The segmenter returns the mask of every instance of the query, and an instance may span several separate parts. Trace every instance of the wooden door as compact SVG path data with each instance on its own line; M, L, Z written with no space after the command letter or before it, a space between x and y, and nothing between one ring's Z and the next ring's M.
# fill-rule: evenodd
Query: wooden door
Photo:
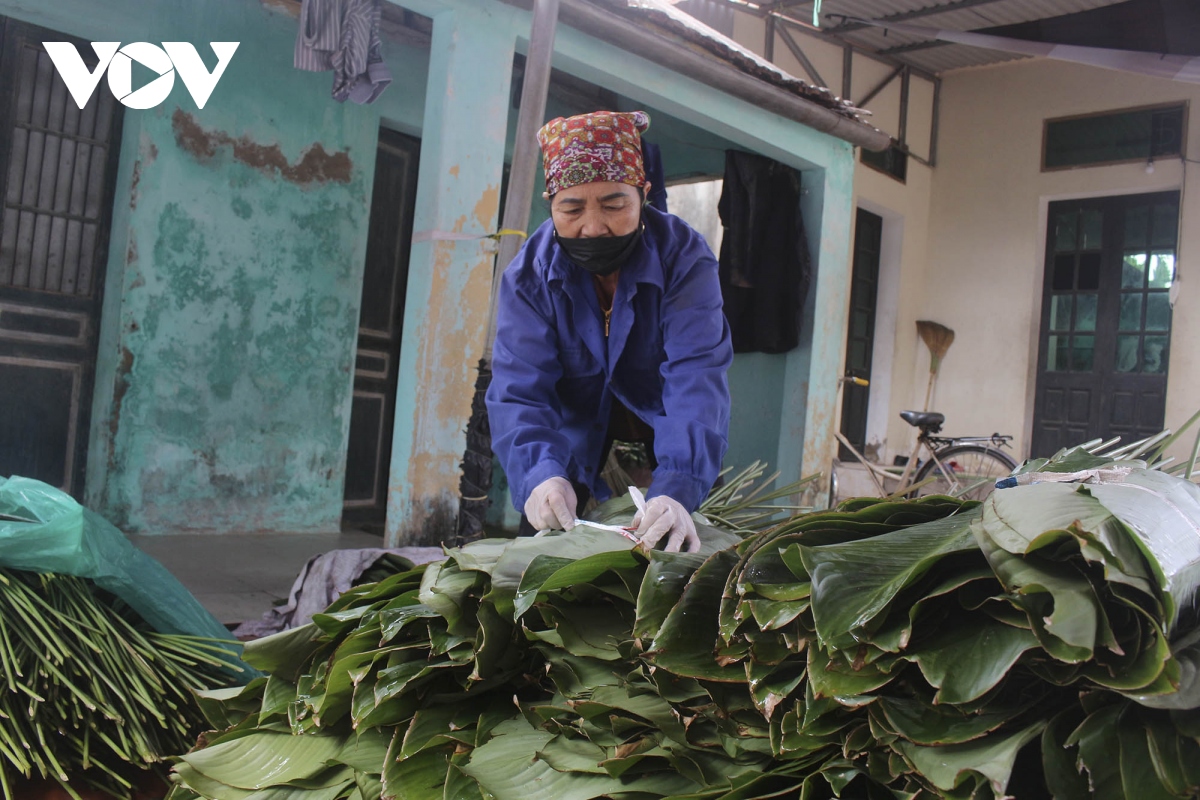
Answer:
M1178 191L1051 203L1049 209L1037 387L1031 457L1050 456L1061 448L1096 438L1120 437L1128 443L1163 429L1171 328L1170 289L1175 276L1179 201Z
M856 217L846 357L845 374L870 380L873 354L883 218L858 208ZM862 453L866 443L870 387L846 383L843 388L843 401L841 413L841 433ZM849 461L855 458L844 446L839 444L839 459Z
M391 131L381 129L372 200L357 347L344 500L343 521L381 531L385 519L396 388L417 181L419 140Z
M84 109L78 109L40 42L72 40L61 34L0 17L0 259L0 476L20 475L45 481L78 497L82 494L102 293L114 183L120 141L121 107L102 83ZM96 61L88 44L76 41L79 50L93 69Z

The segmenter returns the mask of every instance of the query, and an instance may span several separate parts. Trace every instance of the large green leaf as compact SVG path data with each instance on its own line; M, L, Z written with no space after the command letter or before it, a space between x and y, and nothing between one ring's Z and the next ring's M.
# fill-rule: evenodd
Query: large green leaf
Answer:
M995 734L963 744L931 747L915 745L901 740L894 745L934 786L946 791L952 791L961 785L973 773L984 777L997 797L1004 796L1019 750L1041 733L1045 723L1038 722L1018 731L1007 734Z
M1182 734L1168 715L1152 714L1144 722L1151 756L1157 775L1169 791L1179 796L1200 793L1200 741Z
M265 673L271 673L294 682L302 666L321 647L320 632L316 626L310 623L249 642L245 646L242 660Z
M639 776L635 787L607 775L557 771L547 761L536 757L554 738L553 734L533 728L522 719L513 719L496 727L494 738L474 751L469 762L462 767L462 771L476 780L496 800L587 800L628 790L661 795L686 792L698 787L678 774L665 773Z
M656 550L648 553L649 561L636 600L636 618L632 633L635 638L653 639L658 633L669 612L680 596L688 580L707 558L699 554L669 554Z
M245 789L260 789L269 786L312 777L337 758L345 746L346 737L331 734L295 735L266 732L259 732L221 743L182 756L181 760L209 778L229 786Z
M172 769L175 779L206 800L247 800L256 790L233 787L211 778L200 772L186 762L181 762Z
M1091 795L1096 800L1124 800L1125 794L1121 777L1120 748L1117 725L1122 709L1121 704L1111 704L1101 708L1088 716L1068 737L1064 743L1068 746L1078 746L1079 754L1078 761L1086 771Z
M808 685L817 697L838 698L840 702L849 703L851 698L871 693L891 682L896 675L892 672L900 663L896 657L892 656L859 666L846 664L840 655L832 655L825 647L809 646L807 667Z
M815 547L795 545L812 580L812 610L818 636L822 642L841 648L855 647L861 634L888 606L899 594L943 558L951 554L974 551L976 547L970 528L971 521L979 516L979 511L969 511L962 514L900 530L868 540Z
M870 645L884 652L898 653L908 648L916 621L924 615L937 613L935 607L942 603L959 604L967 608L973 608L983 604L986 600L974 605L972 598L979 595L991 599L1003 592L991 570L984 564L974 568L962 565L952 571L938 570L939 574L947 572L940 581L921 589L921 597L906 608L893 606L880 627L870 637ZM962 591L966 587L970 587L969 591Z
M1110 520L1113 514L1095 499L1075 485L1066 483L1042 483L1018 487L1016 491L1005 489L994 492L983 502L982 527L980 532L1005 551L1017 555L1025 555L1053 541L1045 537L1047 532L1064 531L1076 526L1086 530L1095 530Z
M557 598L552 602L548 602L536 607L543 621L553 629L559 647L576 656L596 658L615 662L622 657L621 644L628 639L631 625L627 617L612 604L577 605Z
M871 706L872 712L884 714L888 728L900 736L918 745L936 745L957 744L977 739L995 730L1028 709L1024 706L1005 707L997 704L984 713L966 713L951 705L937 705L917 698L895 697L884 696Z
M1170 800L1178 796L1166 788L1160 778L1151 755L1146 726L1131 706L1124 710L1119 719L1117 735L1120 751L1120 775L1125 797L1140 800Z
M1039 644L1031 631L1002 624L987 617L971 615L963 617L941 634L923 643L912 655L926 680L938 690L934 701L939 703L962 704L979 698L1002 681L1021 655Z
M690 578L679 600L667 616L646 655L658 667L666 669L678 675L724 682L744 682L744 671L741 667L722 665L714 658L718 637L718 618L721 600L721 593L730 570L737 561L737 554L730 549L713 554Z
M1060 712L1050 719L1043 733L1041 745L1044 777L1047 788L1056 800L1089 800L1089 790L1087 778L1082 772L1082 766L1077 763L1077 747L1068 745L1067 739L1083 719L1083 711L1075 706Z
M1200 588L1200 488L1188 480L1181 480L1154 470L1135 470L1118 482L1096 484L1087 488L1091 495L1136 533L1136 541L1148 555L1151 567L1159 577L1163 588L1173 600L1172 608L1168 608L1167 631L1171 634L1179 611L1188 606Z
M522 577L514 599L514 619L520 618L533 604L539 594L591 582L610 570L630 569L641 566L643 562L632 550L624 549L603 552L573 560L563 557L540 554L531 561Z
M1036 554L1027 558L1013 554L996 544L993 538L985 533L986 525L975 525L974 529L981 549L1006 590L1015 594L1017 601L1029 616L1030 622L1041 643L1053 657L1068 663L1080 663L1092 657L1103 613L1092 586L1084 575L1068 564L1050 562Z
M609 685L595 688L589 699L577 701L574 706L580 715L587 718L598 713L605 713L614 710L634 715L652 724L654 728L682 743L686 741L686 731L678 715L667 702L657 695L643 689L641 694L632 694L627 687Z
M1154 708L1185 710L1200 709L1200 627L1171 644L1172 655L1179 668L1178 689L1174 692L1156 695L1140 695L1133 691L1126 694L1142 705Z
M473 632L471 624L474 620L462 620L465 596L483 579L481 573L461 569L456 561L448 561L430 564L424 574L418 597L421 603L433 609L446 620L447 626L451 632L461 635L469 635Z
M429 748L409 758L397 758L393 756L394 750L390 751L382 776L382 800L443 800L448 773L452 769L449 765L452 750L449 746L441 748Z
M515 609L514 601L524 573L536 557L543 555L573 561L603 553L629 553L632 546L629 540L614 532L583 527L579 527L570 532L552 532L542 536L510 540L492 566L490 573L490 587L485 597L503 615L513 617ZM467 545L463 550L467 550L474 545Z

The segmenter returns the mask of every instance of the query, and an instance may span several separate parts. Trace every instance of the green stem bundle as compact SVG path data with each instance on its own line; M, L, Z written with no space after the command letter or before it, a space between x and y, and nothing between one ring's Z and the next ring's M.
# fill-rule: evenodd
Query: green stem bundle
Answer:
M6 800L13 800L18 777L54 779L74 798L81 783L120 797L129 796L134 775L191 746L204 721L192 692L232 683L230 643L151 631L120 601L77 576L0 570L0 674L8 691L0 690L0 787Z

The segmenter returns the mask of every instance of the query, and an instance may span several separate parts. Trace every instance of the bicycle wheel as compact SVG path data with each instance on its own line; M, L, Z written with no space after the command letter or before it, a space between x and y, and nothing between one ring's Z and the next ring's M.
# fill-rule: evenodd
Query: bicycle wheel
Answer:
M996 481L1008 476L1016 467L1015 461L1004 452L981 445L968 444L948 447L937 452L936 459L930 458L917 472L914 483L919 484L927 478L932 478L929 482L915 490L913 496L943 494L969 499L982 500L994 490Z

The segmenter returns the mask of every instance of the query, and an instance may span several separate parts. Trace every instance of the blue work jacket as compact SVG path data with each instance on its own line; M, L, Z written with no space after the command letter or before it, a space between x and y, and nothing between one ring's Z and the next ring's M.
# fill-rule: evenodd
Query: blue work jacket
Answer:
M727 444L730 401L726 373L733 356L729 327L723 314L717 261L702 236L676 217L645 206L643 239L620 273L612 307L609 336L605 336L603 315L591 275L570 261L555 240L550 220L532 235L505 271L500 288L491 382L487 396L492 445L507 476L514 505L519 511L537 484L559 475L590 487L598 501L611 495L598 470L614 396L653 429L657 464L648 496L667 495L692 511L704 499L718 475Z

